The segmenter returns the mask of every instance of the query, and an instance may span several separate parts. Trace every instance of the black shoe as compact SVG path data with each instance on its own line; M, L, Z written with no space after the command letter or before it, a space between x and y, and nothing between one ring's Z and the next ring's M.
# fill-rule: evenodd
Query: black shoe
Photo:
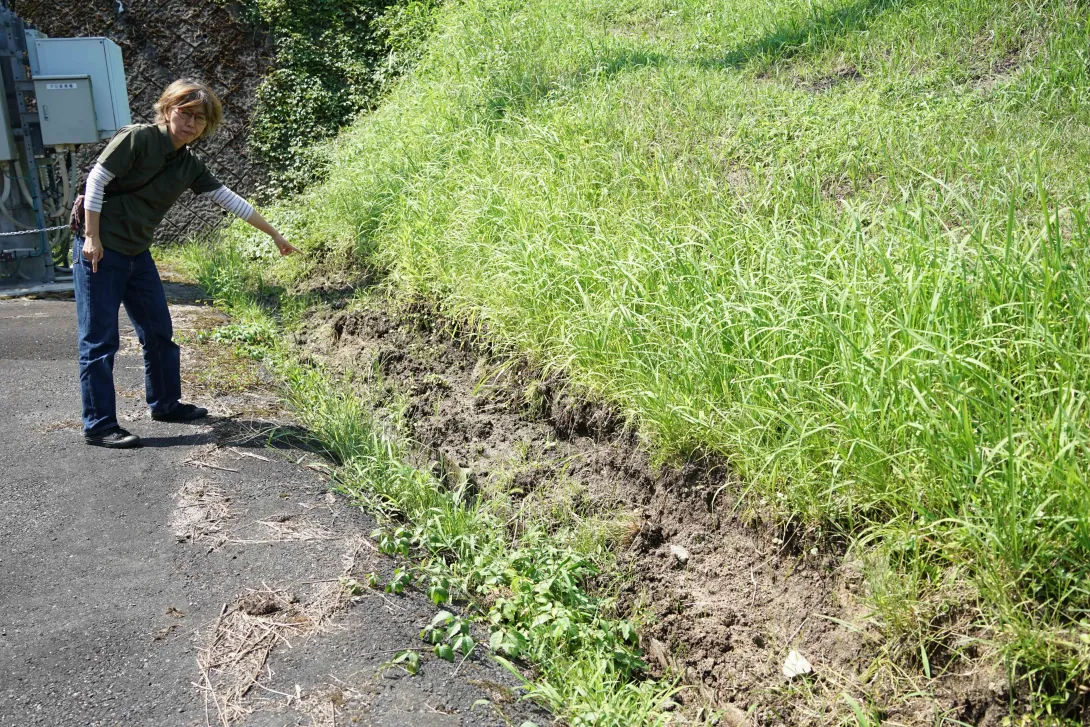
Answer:
M99 434L84 434L84 439L86 444L99 447L119 449L133 448L141 446L141 442L139 437L119 427L117 427Z
M179 403L172 409L168 412L164 413L152 412L151 416L153 420L164 422L189 422L203 418L208 415L208 410L191 404L183 404Z

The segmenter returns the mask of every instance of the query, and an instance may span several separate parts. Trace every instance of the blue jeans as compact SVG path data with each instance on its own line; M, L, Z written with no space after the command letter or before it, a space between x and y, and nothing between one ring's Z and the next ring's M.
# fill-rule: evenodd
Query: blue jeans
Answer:
M180 349L172 340L172 324L161 279L149 252L130 256L107 249L95 272L81 252L83 239L75 238L73 272L79 336L79 363L83 428L84 434L102 434L118 426L113 375L114 358L120 343L118 320L119 307L123 304L143 348L146 400L153 413L167 413L177 405L181 395L180 370Z

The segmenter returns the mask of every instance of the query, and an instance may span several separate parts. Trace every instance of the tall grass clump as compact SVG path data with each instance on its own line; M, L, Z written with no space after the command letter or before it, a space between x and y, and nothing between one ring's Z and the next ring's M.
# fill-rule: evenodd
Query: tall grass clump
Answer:
M1090 427L1087 416L1090 261L1086 173L1090 160L1089 6L1060 0L627 0L467 0L444 7L420 63L379 108L337 139L330 179L289 206L300 238L325 269L380 263L404 289L436 298L451 314L486 324L497 340L621 408L665 457L704 449L728 457L745 485L743 502L819 529L863 538L914 592L899 602L924 601L939 592L973 610L1011 666L1062 692L1090 677ZM888 600L887 624L906 633L926 633L936 625Z

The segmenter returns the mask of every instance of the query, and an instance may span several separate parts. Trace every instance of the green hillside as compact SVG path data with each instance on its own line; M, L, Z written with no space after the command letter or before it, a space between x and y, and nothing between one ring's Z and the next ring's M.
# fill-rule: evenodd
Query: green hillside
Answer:
M741 477L744 508L756 517L795 519L815 538L848 534L869 568L874 604L892 639L941 639L945 613L969 605L981 630L1028 683L1063 696L1090 676L1090 420L1090 236L1086 216L1090 192L1090 6L1072 0L465 0L445 6L419 64L380 107L336 138L330 178L280 210L280 218L312 254L293 276L320 276L349 267L380 266L403 290L440 300L447 314L485 324L493 340L620 408L665 458L707 450L725 457Z

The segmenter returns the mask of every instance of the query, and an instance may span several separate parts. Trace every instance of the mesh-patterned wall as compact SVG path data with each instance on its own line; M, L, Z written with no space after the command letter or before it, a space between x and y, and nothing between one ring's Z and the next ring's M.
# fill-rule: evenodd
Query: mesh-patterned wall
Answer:
M237 22L237 14L219 0L20 0L13 5L19 16L51 37L107 36L119 45L123 51L133 121L152 122L152 105L165 86L180 77L196 77L210 84L223 99L226 120L213 137L199 142L193 147L222 182L249 198L265 178L265 170L250 155L247 145L248 126L257 87L274 57L264 35ZM176 241L221 223L224 214L219 208L185 193L161 225L156 239L161 242ZM82 173L99 149L86 149L83 155Z

